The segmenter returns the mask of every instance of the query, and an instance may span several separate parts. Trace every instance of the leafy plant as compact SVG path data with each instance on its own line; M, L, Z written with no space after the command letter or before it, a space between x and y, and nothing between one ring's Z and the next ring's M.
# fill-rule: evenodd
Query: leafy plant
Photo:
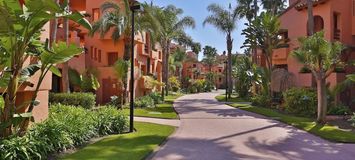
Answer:
M178 78L179 77L173 76L169 78L168 87L169 85L169 90L173 90L171 91L176 92L180 90L181 88L181 83Z
M328 114L333 115L348 115L352 112L351 111L348 106L346 106L341 104L339 105L331 106L328 111Z
M16 134L23 134L27 129L32 116L31 111L40 103L36 99L39 90L43 80L49 71L60 76L60 72L55 66L55 64L62 63L67 61L74 56L81 53L82 49L75 46L64 43L59 43L55 44L50 47L48 42L43 44L39 39L40 32L46 23L54 19L59 18L67 18L91 30L91 25L80 13L75 11L67 14L65 5L59 5L52 0L32 0L22 4L17 0L10 0L0 2L0 30L0 59L2 62L0 69L1 76L0 83L6 92L4 109L0 111L1 117L0 136L7 137ZM16 96L20 87L36 73L38 70L40 74L32 97L31 102L23 102L20 106L16 105ZM26 113L17 114L14 112L15 108L19 108L29 106ZM39 60L29 65L25 64L29 57Z
M259 94L261 95L257 95L251 98L252 104L252 105L260 107L270 107L271 105L271 98L267 95Z
M284 103L285 108L287 112L293 114L301 116L312 117L314 117L316 114L317 99L317 95L315 91L310 89L302 88L292 88L283 93Z
M159 104L162 103L163 100L162 99L161 95L157 92L153 92L149 94L149 98L150 96L154 101L155 104Z
M97 78L98 74L97 76L96 71L93 71L93 69L87 69L84 74L80 74L77 70L69 68L68 72L70 84L71 84L79 89L75 91L90 92L92 92L98 90L96 89L100 88L100 84Z
M306 67L310 69L317 82L318 101L317 122L320 123L325 123L326 119L327 109L328 104L327 104L326 81L327 77L329 77L334 70L341 62L340 56L342 51L345 48L344 45L339 42L330 42L325 39L323 30L320 32L314 33L314 35L307 37L303 37L299 38L300 47L291 54L300 62L303 63Z
M144 96L137 98L134 102L134 106L137 108L154 108L155 106L154 100L149 96Z
M104 107L94 111L89 110L79 107L56 105L52 105L50 109L50 114L48 119L41 123L36 124L23 136L14 136L3 139L0 140L0 159L9 160L18 160L47 159L51 154L78 146L86 142L91 138L104 135L122 133L127 130L128 122L127 117L120 111L112 107Z
M59 104L68 105L86 108L87 109L91 109L95 106L96 102L96 97L94 94L90 93L80 93L76 92L78 93L50 93L49 98L49 103L54 104Z

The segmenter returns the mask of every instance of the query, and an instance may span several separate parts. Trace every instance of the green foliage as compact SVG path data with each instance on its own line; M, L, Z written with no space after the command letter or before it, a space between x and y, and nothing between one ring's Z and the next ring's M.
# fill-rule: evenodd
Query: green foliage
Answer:
M96 111L92 111L77 107L59 105L51 106L49 118L43 122L35 125L22 137L15 136L6 139L0 140L0 159L13 160L21 159L25 160L40 159L46 159L51 154L81 145L94 137L99 136L116 133L122 133L126 131L128 123L126 116L116 109L109 107L105 107Z
M317 107L317 95L315 91L310 89L302 88L292 88L283 93L284 103L285 108L287 112L293 114L301 116L313 117L316 115Z
M74 86L79 88L79 91L86 92L91 92L96 90L101 87L100 86L99 80L97 78L98 75L97 75L95 70L91 69L87 69L84 74L81 75L79 72L74 69L69 68L69 70L68 71L70 84Z
M199 80L195 80L192 85L196 87L197 91L197 92L201 92L204 91L205 81L204 79L197 79Z
M350 118L350 119L347 120L353 125L351 126L354 126L355 128L355 113L353 113L353 114Z
M134 105L137 108L154 108L155 106L154 99L152 99L149 95L147 96L143 96L136 99L135 98Z
M106 105L112 106L118 108L122 108L122 97L118 96L111 96L110 98L110 102Z
M91 109L95 106L96 102L96 97L94 94L90 93L50 93L49 98L49 103L54 104L73 105L71 106L83 107L87 109Z
M162 99L161 95L157 92L153 92L148 95L148 96L152 98L155 104L159 104L162 103Z
M181 83L178 78L179 77L173 76L169 78L168 82L169 90L173 90L171 91L176 92L180 90L181 88Z
M103 107L99 109L98 109L95 114L96 114L96 119L97 125L96 127L98 130L99 135L117 134L119 134L125 132L128 126L127 125L127 117L115 108L111 107Z
M249 57L243 56L242 57L238 57L233 69L233 77L235 80L235 89L237 94L238 92L239 97L243 97L244 98L249 96L252 84L253 77L252 76L252 63Z
M8 91L5 97L7 102L3 110L5 113L0 115L5 117L0 117L1 120L8 120L5 122L1 121L0 123L11 123L4 128L4 132L1 128L2 136L7 137L14 134L14 130L17 126L12 123L19 117L14 116L13 108L16 101L16 95L20 86L22 86L21 83L25 82L37 72L40 72L34 93L27 111L30 114L37 103L35 103L39 89L46 74L50 71L54 74L60 76L60 72L55 66L55 64L66 62L72 57L81 53L82 49L74 45L68 45L62 41L50 47L48 41L45 43L41 42L39 37L40 33L46 24L50 21L57 18L67 18L90 30L92 25L85 19L83 15L76 11L70 12L71 13L66 12L66 5L58 5L54 0L28 0L22 7L18 0L7 0L5 1L0 1L0 32L0 61L2 62L0 66L0 73L8 72L5 74L1 74L0 83L3 89ZM24 63L29 57L37 59L36 63L28 65L29 64ZM22 121L28 121L29 117L22 118ZM24 129L28 126L23 125L22 129ZM10 72L6 69L11 69L11 72Z
M349 115L351 112L350 108L347 106L341 104L339 105L331 106L328 110L328 112L326 112L330 115Z
M257 95L251 98L252 104L252 105L262 107L270 107L271 105L271 100L270 96L262 94L258 95Z

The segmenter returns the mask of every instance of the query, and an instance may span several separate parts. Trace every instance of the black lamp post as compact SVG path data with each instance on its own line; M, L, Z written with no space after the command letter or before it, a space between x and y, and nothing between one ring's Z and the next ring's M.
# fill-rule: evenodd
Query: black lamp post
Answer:
M228 80L227 76L228 72L227 65L228 62L227 61L223 62L225 63L225 89L226 87L225 100L227 103L228 99L228 95L227 97L228 93Z
M130 125L129 132L133 132L134 130L134 58L134 46L135 28L135 24L134 20L135 12L138 12L143 10L142 6L138 3L134 3L130 8L131 12L131 22L132 20L131 29L131 65L130 84Z

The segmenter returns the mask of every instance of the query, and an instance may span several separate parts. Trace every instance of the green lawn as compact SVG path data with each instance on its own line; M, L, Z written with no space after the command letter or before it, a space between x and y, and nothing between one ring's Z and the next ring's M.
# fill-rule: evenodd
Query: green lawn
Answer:
M113 135L106 138L93 144L87 146L77 152L63 157L62 160L111 160L115 159L124 160L138 160L143 159L147 156L166 139L169 135L173 133L176 127L140 122L135 122L135 127L137 130L137 132L133 133L117 135Z
M134 115L140 117L161 118L166 119L177 119L178 117L178 116L173 107L173 104L174 100L182 96L183 95L170 95L165 97L165 103L159 104L157 104L155 108L139 108L135 109ZM123 109L125 113L129 115L129 109Z
M229 98L227 102L249 102L250 100L238 97L236 95L232 95L230 99ZM215 97L218 101L223 102L225 102L225 94L221 95Z
M252 106L247 104L243 104L233 103L234 104L229 104L233 107L241 109L247 111L252 112L266 116L280 121L306 131L330 141L336 142L351 143L355 143L355 135L354 133L350 131L346 131L342 130L335 126L327 125L322 125L316 124L315 120L310 118L298 117L281 113L276 110L265 108Z
M248 104L242 103L237 102L248 102L243 99L234 96L227 102L235 102L229 105L233 107L263 115L280 121L306 131L330 141L348 143L355 143L355 134L352 132L339 129L338 127L326 124L327 125L320 125L316 123L314 119L294 116L279 112L279 111L272 109L260 107L256 107ZM225 95L220 95L215 97L217 100L222 102L225 101Z

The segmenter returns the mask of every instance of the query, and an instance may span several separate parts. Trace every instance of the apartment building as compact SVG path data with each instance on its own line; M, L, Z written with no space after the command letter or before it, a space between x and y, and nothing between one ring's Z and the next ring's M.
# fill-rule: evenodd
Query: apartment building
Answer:
M355 60L355 1L351 0L314 0L313 12L314 16L314 28L315 32L324 30L326 39L330 41L339 41L346 45L347 49L343 51L342 57L341 57L344 62L350 62ZM290 7L280 16L281 25L281 29L286 29L280 34L285 40L289 40L288 45L282 48L276 49L273 54L272 60L274 68L282 68L287 70L293 77L293 86L304 87L312 87L315 83L311 73L301 71L304 66L289 54L299 46L297 38L308 35L307 30L307 5L306 0L289 0ZM347 65L343 71L334 72L327 80L331 88L337 84L345 80L347 74L354 73L355 69L353 66ZM338 101L345 105L350 106L355 110L355 104L353 100L355 96L355 87L353 86L337 96ZM253 56L256 63L262 66L265 66L265 60L262 54L260 53Z
M183 65L182 76L186 78L184 79L187 80L205 79L208 72L212 71L215 75L215 84L216 88L225 88L225 69L226 65L224 62L226 61L227 57L225 51L223 54L219 55L216 57L217 63L210 68L209 66L199 61L198 60L198 55L191 51L186 52L186 53L190 60L185 62Z
M95 69L98 73L98 80L100 83L100 88L96 91L97 101L98 104L105 104L110 101L110 96L118 95L123 92L129 92L118 86L118 80L115 75L113 66L118 59L123 59L125 48L125 42L130 38L122 36L115 44L111 37L112 30L102 38L98 33L93 36L89 36L88 31L82 27L70 22L69 26L70 30L69 36L70 42L82 47L85 48L85 53L70 60L69 63L69 67L76 70L80 73L84 73L86 69L91 68ZM152 47L148 33L141 33L134 38L135 45L135 58L134 62L135 68L135 90L135 96L138 97L148 94L152 89L151 87L145 86L144 79L146 75L152 76L161 82L162 60L162 52L159 45ZM92 24L99 19L101 15L100 7L106 0L77 0L71 1L70 6L71 10L75 10L87 15L87 18ZM62 90L61 79L62 78L53 76L53 90L58 92ZM59 21L58 28L57 39L60 40L64 39L63 29L61 21ZM116 3L122 4L122 0L115 0Z

